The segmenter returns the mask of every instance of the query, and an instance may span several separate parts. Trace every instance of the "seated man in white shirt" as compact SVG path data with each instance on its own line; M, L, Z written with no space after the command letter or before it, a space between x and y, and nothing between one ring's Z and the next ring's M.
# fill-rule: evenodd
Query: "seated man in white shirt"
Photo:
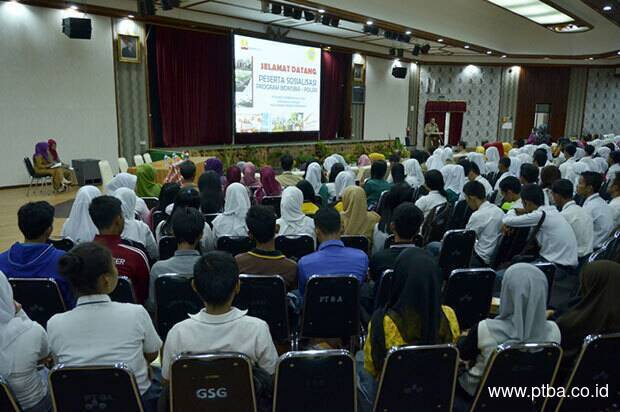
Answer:
M482 184L485 191L485 196L488 196L493 190L492 186L485 177L481 176L480 168L476 163L469 161L463 161L459 162L464 168L466 176L469 181L476 181ZM463 194L461 198L465 198Z
M524 205L524 209L514 209L504 217L503 222L506 227L536 227L540 222L544 212L545 219L536 235L536 240L540 248L540 260L556 264L556 273L555 277L557 286L554 284L551 301L551 306L565 308L571 297L578 287L578 280L574 270L578 264L577 241L572 228L560 214L555 206L544 206L544 197L541 187L530 184L524 186L521 191L521 198ZM501 283L501 276L498 272L498 278Z
M465 229L472 230L476 233L476 238L472 260L472 267L487 266L491 263L492 257L499 242L501 235L502 221L504 214L500 208L493 204L487 201L483 185L480 182L473 181L466 183L463 190L465 194L468 206L474 211L469 220Z
M576 177L573 170L573 166L576 162L574 158L576 151L576 146L572 143L568 143L564 148L563 153L566 160L561 164L559 166L562 178L570 180L570 181L574 181Z
M430 170L424 174L425 180L424 186L429 190L429 193L416 201L415 204L424 214L425 219L434 207L447 202L447 195L444 186L444 181L443 176L439 170Z
M167 335L162 358L162 383L167 386L171 377L171 366L175 357L183 353L200 354L216 352L239 352L249 357L254 364L270 374L274 373L278 356L270 334L269 327L265 321L247 315L247 310L240 310L232 306L232 302L240 290L239 271L235 260L229 253L214 251L205 254L195 265L192 286L205 304L205 308L174 326Z
M506 156L500 159L498 163L499 175L499 176L496 181L494 188L495 190L499 190L499 185L502 180L507 177L510 176L509 171L511 163L510 157Z
M530 184L539 184L539 179L540 171L538 167L531 163L525 163L521 165L520 172L520 176L519 178L521 185ZM543 190L545 197L545 205L549 205L550 202L547 191Z
M583 208L590 213L592 217L594 230L594 241L593 245L595 249L600 248L603 244L611 235L615 227L613 220L613 211L605 201L599 194L599 192L603 182L603 178L601 174L594 172L583 172L579 178L579 183L577 186L577 193L584 199Z
M596 150L594 146L590 145L586 145L584 149L586 156L585 156L578 161L587 165L589 171L597 171L598 169L593 158L595 151Z
M500 193L503 199L502 210L507 211L513 209L519 209L523 208L523 204L520 195L522 186L518 178L512 176L508 176L500 182Z
M614 221L614 225L617 229L620 224L620 173L615 173L612 181L609 185L607 191L613 197L609 204L613 212Z
M559 209L561 214L571 226L576 237L578 249L578 255L580 266L586 262L588 257L593 252L593 223L590 214L581 207L577 205L573 198L573 183L566 179L561 179L553 183L552 190L552 194L555 204Z

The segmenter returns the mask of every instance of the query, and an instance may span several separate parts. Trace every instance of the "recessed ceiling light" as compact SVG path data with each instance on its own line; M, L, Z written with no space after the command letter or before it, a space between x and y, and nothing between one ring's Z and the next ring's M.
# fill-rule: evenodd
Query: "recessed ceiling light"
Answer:
M548 57L544 57L544 60L548 60L551 58Z
M490 2L507 10L522 16L542 25L550 25L574 22L574 18L564 13L543 0L530 0L526 1L516 0L488 0Z
M439 38L437 41L441 43L445 41L444 40L443 38Z
M487 55L491 55L492 53L492 51L487 51L486 53Z
M129 14L128 17L129 19L133 19L135 16L133 14Z
M76 5L72 5L69 7L73 10L78 10L78 6Z
M369 25L369 26L374 24L375 23L371 20L367 20L366 24Z
M593 61L594 59L594 57L589 57L588 60Z
M503 55L499 58L503 59L507 57L507 55Z
M603 10L606 11L610 11L612 10L612 6L608 5L607 5L603 7Z
M413 33L411 32L413 31L409 30L405 32L406 35L410 35Z
M466 49L469 49L470 47L470 45L464 45L465 50Z
M325 10L323 9L318 9L318 13L322 13L321 14L325 13Z
M620 51L618 51L617 54L620 55Z

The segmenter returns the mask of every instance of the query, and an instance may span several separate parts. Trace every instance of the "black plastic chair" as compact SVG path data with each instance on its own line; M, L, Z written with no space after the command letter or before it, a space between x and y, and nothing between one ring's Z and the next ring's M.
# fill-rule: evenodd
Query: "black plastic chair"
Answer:
M572 411L576 412L587 411L608 411L617 410L620 402L620 373L618 367L620 363L620 333L605 335L591 335L585 338L583 346L573 370L566 385L565 393L570 394L573 388L589 388L591 397L579 397L561 398L556 411ZM596 396L595 388L603 388L607 386L607 396Z
M212 228L213 228L213 220L219 216L221 214L219 213L209 213L207 214L203 214L205 222Z
M226 352L197 355L183 355L176 358L173 362L170 369L170 412L177 412L194 411L199 412L205 411L256 412L256 402L253 383L252 364L249 358L245 354Z
M165 275L157 278L155 282L156 310L156 324L159 335L164 341L168 332L175 324L188 318L189 314L197 313L205 306L200 298L191 287L191 279L180 275Z
M454 270L448 279L446 288L444 294L444 304L450 307L454 310L462 330L466 330L481 320L486 319L489 315L496 274L492 269L486 268L480 268L478 269L462 269Z
M4 378L0 375L0 410L8 412L21 412L21 409L16 399Z
M414 192L412 198L412 202L414 203L422 197L428 194L429 193L428 189L424 186L419 186Z
M177 239L173 236L164 236L160 238L159 245L159 260L165 260L173 257L177 249L178 245Z
M48 377L50 390L55 411L97 411L101 410L131 412L143 412L143 408L139 390L134 377L132 373L125 364L120 363L115 365L103 366L74 367L61 364L54 367Z
M511 261L516 256L521 253L526 246L528 237L531 229L530 227L521 227L519 228L511 228L512 233L508 235L503 235L496 251L492 267L497 269Z
M423 247L423 240L421 235L420 234L416 234L413 239L413 245L420 247ZM395 239L394 235L391 235L385 240L384 245L384 249L390 248L394 243Z
M556 266L552 263L544 263L541 262L533 264L542 271L545 275L547 279L548 285L548 289L547 304L548 306L551 299L552 291L554 283L556 270Z
M54 315L66 311L66 306L57 284L55 280L51 278L9 278L8 280L12 287L14 295L14 299L21 304L23 309L30 319L39 323L45 328L49 319Z
M371 205L368 209L377 211L377 213L381 214L383 213L383 209L385 206L386 201L389 191L385 190L380 194L380 196L375 206Z
M459 355L457 347L451 344L444 345L414 346L404 346L392 348L387 354L379 381L374 411L407 412L414 410L427 411L452 411L455 390L457 367Z
M530 397L491 396L491 389L495 390L500 387L542 387L546 385L552 385L558 370L562 354L562 350L558 344L552 343L545 343L541 344L529 344L499 345L491 357L487 365L471 408L471 412L480 411L540 411L544 408L545 399L541 397L532 401Z
M370 245L368 239L364 236L344 235L340 238L346 247L355 248L361 250L368 254Z
M374 306L375 310L386 305L388 301L391 294L391 290L393 279L393 269L388 269L383 272L380 279L378 280L377 285L375 300Z
M30 190L33 185L37 186L38 184L40 193L42 193L43 189L49 185L50 189L52 188L52 177L50 176L36 173L30 158L24 156L24 162L28 173L30 177L29 185L27 191L27 196L29 196Z
M344 350L322 350L318 351L289 352L281 356L276 369L273 412L287 412L299 410L308 411L320 411L357 412L357 395L355 371L355 362L349 352Z
M148 209L151 210L159 206L159 199L156 197L142 197Z
M111 300L116 302L123 303L129 303L136 304L136 298L133 286L131 281L132 280L125 276L119 276L117 285L113 292L109 295Z
M297 260L301 259L304 256L314 252L315 250L315 246L314 239L307 235L281 235L276 237L275 242L275 248L280 251L289 258Z
M53 239L49 238L48 243L52 244L56 249L65 251L69 251L74 247L74 243L70 238Z
M430 242L442 240L448 224L448 222L452 212L452 203L447 202L437 206L431 210L425 219L421 230L422 238L423 236L424 246Z
M165 221L168 217L168 216L165 212L161 211L154 211L152 214L152 223L153 231L154 233L156 229L161 222Z
M261 205L266 206L270 206L273 208L274 212L279 219L281 216L281 196L264 196L261 202Z
M458 269L468 268L470 264L471 258L474 249L475 237L475 232L471 230L449 230L444 234L438 264L444 274L444 278L447 278L453 270Z
M449 230L461 230L465 228L473 212L469 207L466 200L461 200L456 203L451 217L450 218L447 228Z
M223 236L217 239L217 249L221 251L229 252L233 256L250 251L255 247L255 242L246 236Z
M256 317L265 321L269 326L272 338L276 342L291 341L288 319L287 293L284 279L278 275L269 276L257 275L250 275L242 274L240 277L241 288L232 305L243 310L248 310L248 315Z
M300 332L294 341L295 350L299 349L299 340L305 338L343 338L350 339L351 346L355 344L355 339L360 337L360 288L358 279L353 275L328 276L315 275L310 277L306 285Z
M498 204L496 202L497 200L499 191L498 190L494 190L489 194L487 194L487 199L490 203L494 204Z

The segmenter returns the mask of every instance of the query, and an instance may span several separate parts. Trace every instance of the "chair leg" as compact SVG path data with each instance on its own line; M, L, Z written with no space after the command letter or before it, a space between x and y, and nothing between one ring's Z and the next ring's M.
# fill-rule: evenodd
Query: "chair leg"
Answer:
M30 191L32 187L33 181L33 179L35 178L31 177L27 191L27 198L29 195Z

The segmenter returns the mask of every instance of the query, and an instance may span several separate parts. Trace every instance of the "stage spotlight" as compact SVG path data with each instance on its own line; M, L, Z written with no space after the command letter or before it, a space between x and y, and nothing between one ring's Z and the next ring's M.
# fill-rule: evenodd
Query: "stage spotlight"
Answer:
M426 44L421 47L421 50L423 54L428 54L431 48L432 47L428 44Z
M286 17L292 17L293 15L293 8L294 7L285 5L283 8L283 15Z
M331 17L328 15L323 15L321 21L322 24L328 26L330 25L331 21Z
M293 10L292 17L297 20L300 20L302 17L302 10L298 8L294 8Z
M315 15L313 12L306 10L305 9L304 14L305 20L309 22L315 20Z
M418 56L419 55L421 51L421 47L417 44L413 47L412 53L414 56Z
M282 12L282 6L278 4L272 4L271 7L271 13L276 15L280 15Z
M336 27L336 28L339 27L339 18L337 17L332 17L331 24L331 26Z

